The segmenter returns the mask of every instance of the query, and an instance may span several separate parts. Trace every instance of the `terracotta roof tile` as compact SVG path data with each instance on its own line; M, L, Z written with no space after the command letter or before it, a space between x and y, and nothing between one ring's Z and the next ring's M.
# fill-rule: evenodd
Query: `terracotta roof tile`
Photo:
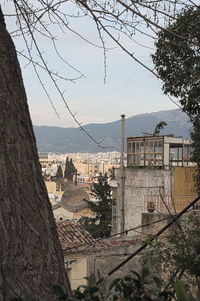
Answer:
M65 220L65 221L60 222L57 224L59 237L63 249L66 248L73 247L78 245L87 244L90 242L94 242L95 241L92 237L81 225L74 221Z
M106 250L121 246L127 246L135 244L141 240L139 238L123 240L107 239L94 239L81 225L74 221L65 220L57 224L59 237L61 244L63 250L65 254L76 253L92 253L97 252L101 250Z

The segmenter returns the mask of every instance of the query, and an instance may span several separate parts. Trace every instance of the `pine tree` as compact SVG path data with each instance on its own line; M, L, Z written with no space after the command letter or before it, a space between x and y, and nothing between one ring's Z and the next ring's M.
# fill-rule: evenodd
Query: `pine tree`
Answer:
M93 195L97 200L96 202L85 200L88 204L90 208L97 215L93 218L85 217L83 217L79 220L82 226L95 238L103 237L107 237L109 236L111 231L112 211L112 207L111 188L108 183L108 179L107 175L100 175L98 178L98 182L94 184Z
M69 166L72 176L73 179L73 175L74 175L76 170L74 165L72 159L70 159Z
M61 166L59 165L57 169L56 178L59 179L63 178L63 172Z
M69 156L68 158L67 156L66 161L64 174L64 178L65 178L69 181L73 181L73 176L75 173L75 167L72 161L72 159L69 160Z

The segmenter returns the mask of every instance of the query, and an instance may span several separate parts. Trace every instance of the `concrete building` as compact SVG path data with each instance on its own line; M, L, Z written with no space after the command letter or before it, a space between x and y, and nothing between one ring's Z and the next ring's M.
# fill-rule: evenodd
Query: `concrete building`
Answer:
M39 152L38 154L40 163L42 168L43 169L47 168L48 164L48 153L44 152Z
M196 191L194 181L195 168L190 160L191 144L189 140L167 136L145 136L143 137L129 137L127 140L127 167L123 171L118 169L116 173L117 189L116 208L112 210L116 213L113 219L113 233L120 232L141 225L141 218L143 213L148 212L152 212L152 214L167 214L169 210L173 214L183 209L190 201L196 197Z
M83 176L92 177L97 176L101 173L103 174L108 173L112 170L113 166L115 168L119 168L119 164L114 164L102 161L101 159L99 162L91 163L84 162L86 163L78 163L74 162L75 167L77 170L78 176Z
M54 181L45 181L46 189L47 187L48 194L53 194L58 196L62 196L64 192L65 188L64 185L60 185L62 184Z

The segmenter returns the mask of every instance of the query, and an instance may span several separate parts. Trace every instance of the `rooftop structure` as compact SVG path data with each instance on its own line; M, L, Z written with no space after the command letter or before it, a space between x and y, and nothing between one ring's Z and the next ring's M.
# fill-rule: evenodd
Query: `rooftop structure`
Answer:
M39 152L38 154L40 163L43 171L45 170L43 169L46 169L48 165L48 153L44 152Z
M191 153L191 141L181 138L170 136L138 136L136 137L128 137L127 142L127 167L146 167L155 166L159 167L172 166L187 166L191 165L190 155Z
M39 152L38 155L39 155L39 159L44 159L48 160L48 153L46 152Z

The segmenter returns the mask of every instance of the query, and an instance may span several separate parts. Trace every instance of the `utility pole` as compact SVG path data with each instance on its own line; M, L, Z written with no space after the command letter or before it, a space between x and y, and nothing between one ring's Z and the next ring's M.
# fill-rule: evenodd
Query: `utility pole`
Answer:
M125 116L123 113L121 116L121 123L120 127L121 133L121 151L120 168L120 206L121 210L120 215L121 215L120 224L120 232L124 232L125 228L125 215L124 208L125 210L124 201L124 187L125 181L124 168L124 139L125 121Z
M74 184L77 185L77 169L75 169L75 179Z

